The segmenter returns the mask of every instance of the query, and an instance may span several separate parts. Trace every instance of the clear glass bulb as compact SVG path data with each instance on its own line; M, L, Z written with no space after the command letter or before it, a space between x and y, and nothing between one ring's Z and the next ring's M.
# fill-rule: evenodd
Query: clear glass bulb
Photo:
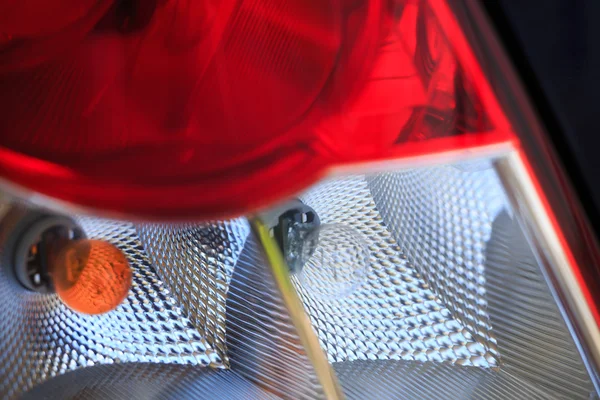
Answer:
M370 262L370 253L364 237L357 230L342 224L323 224L306 238L303 248L304 257L307 261L297 276L300 283L310 296L323 300L329 300L348 296L361 286L366 278Z

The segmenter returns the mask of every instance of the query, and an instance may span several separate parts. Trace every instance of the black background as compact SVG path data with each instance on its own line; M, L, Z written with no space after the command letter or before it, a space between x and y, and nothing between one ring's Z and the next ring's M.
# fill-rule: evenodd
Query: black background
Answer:
M521 77L573 183L596 232L600 232L600 0L487 0L482 2Z

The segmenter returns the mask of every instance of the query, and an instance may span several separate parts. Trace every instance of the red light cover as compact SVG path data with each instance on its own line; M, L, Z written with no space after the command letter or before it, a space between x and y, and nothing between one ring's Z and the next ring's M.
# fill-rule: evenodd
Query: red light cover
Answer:
M272 0L131 0L127 1L89 0L79 2L34 0L22 1L0 0L0 175L8 181L43 194L88 207L150 218L213 218L248 212L294 193L320 178L329 167L350 163L420 156L496 145L513 139L474 58L458 48L453 34L445 36L440 28L439 2L414 1Z

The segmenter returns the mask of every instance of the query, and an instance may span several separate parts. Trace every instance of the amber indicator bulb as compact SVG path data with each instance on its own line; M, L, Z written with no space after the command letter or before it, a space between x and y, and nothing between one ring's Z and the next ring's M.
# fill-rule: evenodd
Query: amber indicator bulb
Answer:
M113 245L105 241L84 239L70 242L62 247L50 266L50 272L56 293L67 306L78 312L89 314L100 314L108 312L114 309L127 297L132 281L132 273L128 262L123 252Z

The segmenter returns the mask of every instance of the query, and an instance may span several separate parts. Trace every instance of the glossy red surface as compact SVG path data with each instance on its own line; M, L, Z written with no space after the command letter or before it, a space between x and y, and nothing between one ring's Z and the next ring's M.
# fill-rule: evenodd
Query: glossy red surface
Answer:
M56 1L51 9L46 2L0 0L0 32L0 175L8 181L43 194L83 206L145 218L212 218L246 213L292 195L323 176L329 167L344 164L425 155L503 143L512 137L507 125L500 126L484 102L480 82L483 78L473 73L473 67L458 59L427 2L368 0L175 0L81 1L76 8L68 1Z

